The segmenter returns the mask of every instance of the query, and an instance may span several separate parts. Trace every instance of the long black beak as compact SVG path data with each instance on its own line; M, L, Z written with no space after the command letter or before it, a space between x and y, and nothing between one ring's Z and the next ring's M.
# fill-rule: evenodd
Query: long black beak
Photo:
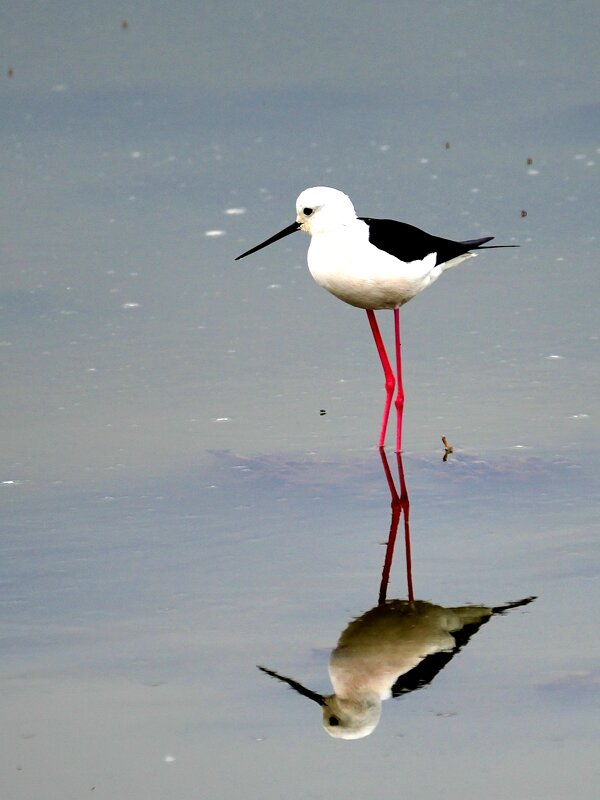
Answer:
M258 666L259 669L265 673L287 684L293 689L303 696L304 696L316 702L321 706L324 706L326 701L324 696L312 691L303 686L298 682L290 678L281 675L276 672L262 666Z
M267 240L245 252L235 259L237 261L281 239L288 235L297 231L300 229L300 223L296 222L279 232Z

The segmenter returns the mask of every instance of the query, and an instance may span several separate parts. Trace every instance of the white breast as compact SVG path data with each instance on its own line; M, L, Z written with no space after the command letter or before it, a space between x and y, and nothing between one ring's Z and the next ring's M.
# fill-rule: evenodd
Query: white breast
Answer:
M368 238L368 225L360 220L354 220L352 224L312 235L308 255L308 266L313 277L318 284L343 301L356 307L375 310L396 308L404 304L432 282L442 273L442 266L436 267L436 253L431 254L422 260L405 263L370 244Z

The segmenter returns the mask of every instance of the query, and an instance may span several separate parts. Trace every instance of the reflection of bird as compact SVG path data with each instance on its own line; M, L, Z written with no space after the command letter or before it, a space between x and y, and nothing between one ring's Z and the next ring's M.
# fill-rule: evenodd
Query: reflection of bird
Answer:
M494 237L455 241L431 235L411 225L387 219L357 218L352 202L343 192L329 187L313 187L302 192L296 202L296 221L267 240L238 256L238 260L298 230L309 233L312 237L308 253L308 266L315 281L344 302L366 310L385 375L386 400L379 442L380 447L384 445L387 423L396 380L387 355L374 312L381 309L393 309L395 318L396 367L398 386L396 401L398 420L396 451L401 450L401 422L404 399L401 376L399 308L432 283L447 269L475 255L470 251L503 246L483 246Z
M493 616L530 603L535 598L529 597L500 607L470 606L446 608L424 601L390 600L372 609L350 623L344 631L330 657L329 673L334 693L326 696L305 688L298 682L260 666L262 671L286 683L298 692L322 706L324 728L331 736L347 739L357 739L371 734L379 722L383 700L426 686L467 642L474 633Z

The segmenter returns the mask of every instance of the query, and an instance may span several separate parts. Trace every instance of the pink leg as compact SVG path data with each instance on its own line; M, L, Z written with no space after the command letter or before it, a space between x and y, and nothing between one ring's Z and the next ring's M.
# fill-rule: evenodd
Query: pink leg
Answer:
M395 403L397 414L396 453L401 453L402 437L403 410L404 408L404 395L402 379L401 345L400 338L400 314L399 309L394 309L395 344L396 350L397 393Z
M385 437L390 410L395 384L395 379L384 345L376 319L375 314L373 310L366 311L371 329L384 372L385 378L386 401L385 403L382 424L378 446L383 447L385 443Z

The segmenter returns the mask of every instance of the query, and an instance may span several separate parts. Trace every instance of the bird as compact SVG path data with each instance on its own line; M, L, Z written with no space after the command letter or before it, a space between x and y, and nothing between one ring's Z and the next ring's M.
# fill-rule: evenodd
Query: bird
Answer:
M303 190L296 200L296 220L284 229L238 256L236 262L297 231L308 233L311 237L307 258L309 270L316 283L347 304L365 310L385 377L386 398L378 443L380 449L385 446L386 433L395 386L397 390L395 402L397 417L395 451L401 452L404 403L402 371L399 309L436 280L446 270L476 255L475 251L518 246L514 245L488 245L493 236L457 241L432 235L410 224L394 220L357 216L353 203L345 193L332 187L316 186ZM396 374L391 366L374 312L385 309L394 310L395 362Z
M399 697L428 685L436 676L469 641L479 628L493 617L529 604L537 598L529 597L494 607L475 605L445 607L423 600L387 600L350 622L341 635L329 658L329 676L334 692L328 695L323 695L304 686L299 682L264 666L258 667L262 672L285 683L301 695L312 700L321 707L324 730L332 737L344 739L358 739L370 735L380 721L383 701L392 697Z

